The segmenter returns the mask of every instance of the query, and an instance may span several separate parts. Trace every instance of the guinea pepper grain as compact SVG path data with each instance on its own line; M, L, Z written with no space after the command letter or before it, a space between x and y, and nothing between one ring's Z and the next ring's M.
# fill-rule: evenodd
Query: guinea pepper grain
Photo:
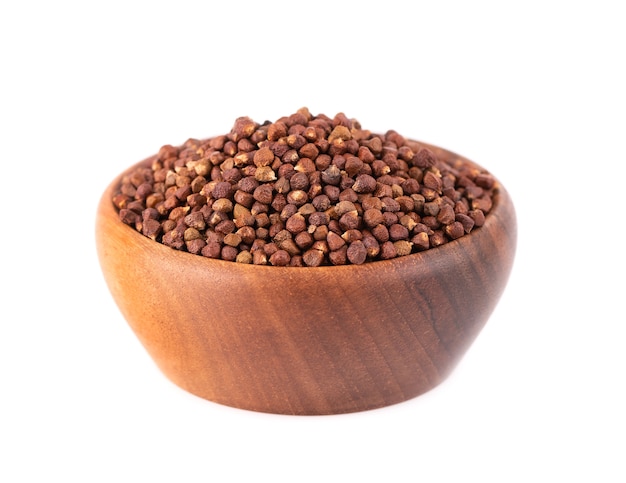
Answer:
M112 199L121 221L153 240L175 249L210 258L218 258L239 263L296 267L355 264L386 260L434 248L462 237L481 227L492 208L498 185L490 173L459 159L448 162L438 158L433 150L392 130L380 135L363 129L358 121L339 113L332 118L322 114L312 115L306 107L272 122L257 123L248 117L238 117L229 133L204 140L190 139L179 146L163 145L148 166L144 165L124 175Z

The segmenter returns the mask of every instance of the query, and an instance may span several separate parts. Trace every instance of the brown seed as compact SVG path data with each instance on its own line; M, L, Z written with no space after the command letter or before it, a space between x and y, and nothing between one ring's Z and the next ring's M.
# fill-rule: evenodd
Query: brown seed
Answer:
M288 179L283 176L278 179L274 185L274 190L278 193L282 193L280 194L287 193L291 189L290 182Z
M324 212L314 212L309 215L309 217L308 221L310 225L315 226L326 225L329 223L330 219L328 213Z
M230 233L224 236L224 243L229 246L236 247L240 244L242 240L240 235L236 233Z
M313 229L312 233L313 237L316 241L325 240L330 231L329 226L323 225L322 225L315 227L313 226L309 227L309 230Z
M284 222L286 222L290 217L299 212L298 208L296 205L292 204L286 204L283 208L280 213L280 219Z
M201 253L204 256L210 258L219 258L221 251L221 245L217 242L209 242L202 248Z
M412 253L412 244L410 241L406 240L399 240L394 242L393 243L394 247L396 250L396 256L400 257L401 256L406 256Z
M322 240L315 240L311 246L311 249L315 249L320 251L326 254L330 251L327 243L325 239L320 239Z
M476 185L483 188L488 189L494 188L493 187L495 183L495 179L490 175L485 173L481 173L476 176L475 181Z
M444 231L452 240L459 238L465 234L465 231L463 226L460 222L456 221L450 224L449 224L444 227Z
M437 216L437 221L444 225L449 225L455 221L455 215L453 207L449 205L445 204L441 208Z
M349 140L353 137L350 131L346 126L339 126L335 127L331 133L328 138L328 143L332 143L337 140L341 140L344 141Z
M287 195L287 202L293 204L297 206L301 206L308 201L308 196L306 192L302 190L291 190Z
M252 255L249 251L245 250L238 253L235 260L238 263L250 264L253 260L253 256Z
M271 185L267 184L260 185L254 190L253 195L254 199L261 203L268 205L272 202L273 196L273 189Z
M354 156L350 156L346 159L345 168L344 168L347 173L349 177L353 177L359 173L363 167L364 163L360 158Z
M336 165L332 164L325 170L321 174L321 179L325 184L335 186L339 185L342 177L340 169Z
M233 205L232 201L226 198L221 198L212 203L212 208L213 210L218 212L229 213L233 211Z
M316 210L312 203L306 203L297 208L298 214L299 213L306 217L307 216L313 214Z
M164 234L162 238L162 242L166 245L172 248L178 249L182 249L184 246L184 232L176 228Z
M412 216L408 215L405 215L401 217L400 217L399 221L402 226L406 227L406 228L410 233L413 229L417 224L417 222Z
M303 259L301 255L295 255L291 257L290 262L288 266L293 267L304 267L305 265Z
M371 228L384 222L384 218L383 217L383 213L378 209L371 208L366 210L363 214L363 220L366 225Z
M263 250L258 250L252 253L253 260L252 258L252 263L256 265L266 265L268 262L268 258L266 254Z
M434 166L436 163L436 157L433 152L426 148L421 148L413 158L412 162L416 166L420 168L428 168Z
M350 187L346 187L340 192L339 199L341 201L346 201L354 203L356 203L358 200L359 195L351 188Z
M329 232L326 239L330 250L334 251L340 248L344 245L346 244L346 243L343 238L339 235L333 232Z
M358 229L360 224L360 219L356 210L345 213L341 216L339 220L339 224L343 230Z
M243 177L237 184L238 188L242 191L248 193L253 193L258 186L259 188L259 183L254 177L248 176L250 177Z
M363 211L366 211L370 209L375 209L381 211L382 209L382 203L380 198L370 195L361 195L359 199L360 199Z
M390 197L385 197L381 199L382 207L382 211L385 212L395 212L400 211L400 204L394 199Z
M309 177L306 173L302 172L296 172L289 180L290 185L290 189L297 190L308 190L309 186Z
M310 249L305 252L302 256L303 261L306 266L315 267L320 266L323 261L325 256L323 252L315 249Z
M236 203L233 208L233 219L235 223L239 227L247 225L253 225L255 220L254 216L252 215L251 210L244 206L238 203Z
M270 242L263 245L263 250L267 255L268 257L272 256L275 252L279 250L277 244L273 242Z
M276 122L268 126L267 133L267 139L270 141L277 141L281 138L287 136L287 127L284 123L280 122Z
M119 217L122 222L128 225L134 225L140 218L138 214L131 210L127 209L123 209L119 211Z
M436 229L440 228L440 224L435 216L426 216L422 218L422 223L432 230L436 230Z
M382 243L380 247L380 255L379 255L381 260L386 260L394 258L397 256L396 248L391 240L386 242Z
M253 163L258 167L265 167L270 165L273 163L275 155L274 154L269 147L263 147L255 152L253 159Z
M429 246L429 240L427 232L420 232L412 237L411 242L413 243L413 247L418 251L428 250Z
M475 224L475 221L469 216L465 214L461 213L457 213L455 216L456 221L461 223L463 227L466 234L469 234L473 228Z
M370 235L364 235L362 240L365 247L366 247L367 253L368 258L375 258L380 252L380 245L374 236Z
M383 224L379 224L372 228L371 231L372 235L381 243L383 243L389 240L389 235L388 228Z
M319 148L312 143L308 143L304 145L299 149L299 155L303 158L308 158L312 160L315 160L319 154Z
M365 246L361 240L356 240L349 245L347 251L347 257L350 262L358 265L364 263L367 257L367 250Z
M256 128L256 124L253 120L248 117L241 117L236 119L235 123L231 131L232 141L236 142L241 139L249 137L254 132Z
M284 194L279 193L274 196L274 198L271 203L271 207L277 212L282 212L282 211L288 203L287 199Z
M178 221L182 219L186 216L189 211L189 207L185 206L181 206L173 209L170 213L168 217L168 219L175 221Z
M352 243L353 241L362 240L363 236L362 232L359 230L355 229L351 229L346 231L340 237L348 243Z
M271 255L269 259L269 263L274 266L287 266L289 263L291 257L287 251L279 249Z
M389 227L389 236L391 241L405 240L409 238L409 233L408 229L404 226L400 224L396 223Z
M312 200L312 204L317 211L325 211L329 209L331 205L330 200L327 195L323 194L319 194L321 195L315 196Z
M215 232L224 235L226 235L235 231L236 227L235 223L231 220L227 219L224 219L215 225Z
M328 255L329 260L332 265L345 265L347 262L347 244L337 250L330 252Z
M185 246L188 252L196 255L201 254L202 249L205 247L206 243L202 238L196 238L185 242Z
M154 240L161 234L162 230L162 225L157 220L151 219L147 219L143 221L142 230L143 235L148 237Z
M301 158L294 167L295 172L309 173L313 173L316 171L316 167L314 161L308 158Z
M446 243L446 239L442 231L438 230L435 230L432 235L429 236L430 246L433 247L437 247L442 245Z
M221 254L220 255L223 260L230 261L235 261L236 259L237 254L239 253L238 249L232 246L228 245L224 245L221 250Z
M368 164L372 163L375 159L375 157L371 150L366 146L362 145L359 148L357 155L359 159L361 159L364 163L368 163Z
M340 217L347 213L352 212L358 215L358 213L355 204L351 201L344 200L337 203L334 210L336 217Z
M254 202L254 198L252 194L245 192L241 190L237 190L234 194L234 200L236 203L249 209Z
M215 198L230 198L233 192L232 185L226 181L220 181L214 185L211 191L211 195Z
M485 222L485 216L483 211L479 209L473 209L468 212L468 216L474 221L476 227L478 227L482 226Z
M299 255L301 252L298 246L292 238L288 238L276 243L281 250L284 250L291 256Z
M297 150L304 146L307 142L307 140L302 136L298 134L290 134L287 138L287 144L294 149Z
M184 231L184 235L183 237L185 241L188 241L201 238L202 236L198 230L194 228L188 228Z
M263 166L257 168L255 172L254 177L257 181L264 183L276 180L276 173L272 170L271 166Z
M301 249L307 249L313 244L314 240L313 236L307 231L301 231L295 235L294 240L295 244Z
M358 176L357 177L352 187L352 189L357 193L371 193L375 191L376 187L376 181L371 175L363 174Z
M472 200L471 204L472 208L472 210L479 210L483 212L483 213L487 213L491 210L492 206L492 202L491 198L487 197L482 197L484 198L480 198Z
M252 245L256 238L256 233L255 229L251 226L243 226L236 231L236 234L240 236L242 244Z
M422 182L425 187L438 192L442 189L442 181L441 176L437 176L434 172L430 171L426 171L424 174L423 180Z
M286 222L286 229L290 232L295 234L304 231L306 228L307 224L304 216L297 212L289 217ZM293 205L287 205L290 206L295 206Z

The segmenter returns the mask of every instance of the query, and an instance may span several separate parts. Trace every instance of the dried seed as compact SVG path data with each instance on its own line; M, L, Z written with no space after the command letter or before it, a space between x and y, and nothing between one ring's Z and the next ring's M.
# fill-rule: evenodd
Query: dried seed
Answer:
M263 147L255 152L253 159L254 164L258 167L265 167L270 165L273 163L275 155L274 154L269 147Z
M269 259L269 263L274 266L287 266L289 263L291 258L288 252L284 250L278 250L272 254Z
M444 231L452 240L459 238L465 234L465 231L463 226L460 222L456 221L450 224L449 224L444 227Z
M413 246L417 251L421 251L426 250L429 248L430 243L428 235L426 232L420 232L416 234L410 239L413 244Z
M296 212L296 213L289 217L286 222L286 229L290 232L295 234L303 231L307 228L307 224L306 220L302 214ZM287 205L290 206L296 206L292 205Z
M398 240L393 243L394 247L396 251L396 256L400 257L401 256L406 256L410 254L411 254L412 248L412 243L407 240Z
M371 208L366 210L363 214L363 220L366 225L371 228L384 222L383 214L380 209Z
M276 180L277 178L275 173L270 166L263 166L257 168L255 172L254 176L257 181L265 183Z
M249 251L245 250L244 251L240 251L237 255L235 261L238 263L250 264L253 260L253 256L252 255Z
M305 252L302 256L303 261L306 266L315 267L320 266L323 261L325 256L323 252L315 249L310 249Z
M350 262L357 265L364 263L367 257L367 250L365 246L361 240L356 240L349 245L347 251L347 257Z
M376 180L372 176L365 174L357 176L352 188L356 193L372 193L376 188Z
M446 204L442 206L437 215L437 221L444 225L449 225L455 221L455 215L454 210L452 206Z
M465 214L461 213L457 213L455 216L456 221L461 223L466 234L469 234L473 228L475 224L475 221L469 216Z
M404 226L400 224L396 223L389 227L389 236L392 241L404 240L408 239L409 235L408 229Z
M397 255L396 247L394 245L392 241L386 241L380 245L380 256L381 260L386 260L391 259L396 257Z

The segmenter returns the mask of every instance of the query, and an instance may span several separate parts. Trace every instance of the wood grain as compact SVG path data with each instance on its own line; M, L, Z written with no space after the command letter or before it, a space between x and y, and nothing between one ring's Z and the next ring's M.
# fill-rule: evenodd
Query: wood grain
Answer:
M437 248L392 260L336 267L296 268L246 265L179 252L153 241L120 222L110 199L119 178L113 181L102 197L97 213L96 240L102 270L112 295L126 320L163 373L178 386L203 398L226 405L262 412L307 415L334 414L367 410L398 403L424 393L443 381L461 358L491 314L507 282L516 248L516 217L510 197L501 185L485 225L471 234ZM438 147L428 146L449 159L461 157Z

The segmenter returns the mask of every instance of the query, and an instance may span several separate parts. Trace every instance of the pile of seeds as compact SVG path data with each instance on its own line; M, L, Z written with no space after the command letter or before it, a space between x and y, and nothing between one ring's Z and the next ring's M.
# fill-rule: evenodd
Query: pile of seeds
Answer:
M461 160L442 160L426 147L391 130L382 135L362 129L359 123L341 113L332 118L322 115L313 116L305 107L290 116L259 124L247 117L238 118L230 133L205 140L190 139L179 147L163 146L149 166L136 169L125 176L113 198L121 220L147 237L170 247L206 257L253 264L283 266L308 266L358 264L402 256L439 246L469 233L482 225L491 207L496 183L490 174Z

